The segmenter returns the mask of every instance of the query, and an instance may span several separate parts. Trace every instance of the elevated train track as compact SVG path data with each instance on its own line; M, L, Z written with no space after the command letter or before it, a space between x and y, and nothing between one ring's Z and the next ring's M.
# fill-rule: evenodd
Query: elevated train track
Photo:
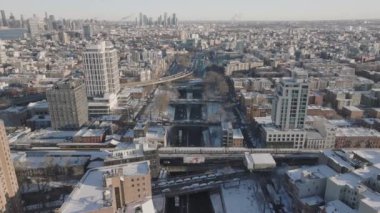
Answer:
M321 150L309 149L277 149L265 148L261 149L253 148L246 148L224 147L214 147L216 148L211 147L207 148L201 147L164 147L159 149L159 154L203 154L210 155L217 154L215 155L226 154L226 155L233 154L244 154L245 152L254 153L261 153L282 154L318 154L322 151Z
M153 85L158 84L160 84L177 80L190 76L194 73L191 71L184 71L186 72L181 72L176 74L160 78L160 79L148 81L142 82L138 82L122 83L121 86L122 88L127 87L141 87Z

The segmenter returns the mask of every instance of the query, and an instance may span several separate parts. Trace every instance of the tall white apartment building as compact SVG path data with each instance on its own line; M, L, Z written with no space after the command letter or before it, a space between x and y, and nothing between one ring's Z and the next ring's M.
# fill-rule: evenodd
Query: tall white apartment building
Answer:
M106 94L117 94L120 89L118 62L118 58L116 49L114 49L113 45L109 42L102 41L94 45L89 45L84 53L84 64L85 78L87 93L87 97L102 97Z
M275 97L273 101L272 110L272 119L275 125L282 130L295 129L303 129L305 121L307 111L308 99L308 88L307 73L303 70L297 69L292 72L292 78L283 78L281 82L277 86L275 93Z
M20 212L20 201L18 191L18 184L16 175L11 156L10 151L8 139L6 133L4 124L2 120L0 120L0 212L6 212L15 213Z

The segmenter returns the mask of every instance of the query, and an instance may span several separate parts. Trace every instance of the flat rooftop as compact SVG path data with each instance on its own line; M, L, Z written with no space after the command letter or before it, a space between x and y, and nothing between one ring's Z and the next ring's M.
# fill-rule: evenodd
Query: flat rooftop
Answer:
M307 179L321 179L331 177L336 175L337 173L329 167L326 165L316 165L318 166L314 166L305 168L301 168L287 171L288 176L293 182L306 180Z
M46 100L41 100L43 101L33 102L29 103L27 106L28 109L33 108L43 109L47 109L48 108L48 104Z
M266 164L276 165L276 163L274 159L271 154L267 153L254 153L256 154L251 154L252 160L254 165L264 165L262 164L268 165Z
M355 106L344 106L343 108L350 111L355 112L362 112L364 111Z
M373 129L361 128L337 128L336 135L336 137L380 137L380 132L377 131Z
M323 156L324 155L339 166L347 168L349 170L354 170L355 168L352 164L351 160L346 156L345 157L345 153L341 151L328 150L324 150L323 152Z
M346 204L339 200L333 200L335 201L328 202L324 207L324 209L326 213L354 213L357 211L355 211L348 206Z
M351 173L344 173L346 174L341 174L330 178L330 180L334 182L336 184L342 186L347 186L351 188L352 189L356 188L361 186L362 178L359 176L355 174Z

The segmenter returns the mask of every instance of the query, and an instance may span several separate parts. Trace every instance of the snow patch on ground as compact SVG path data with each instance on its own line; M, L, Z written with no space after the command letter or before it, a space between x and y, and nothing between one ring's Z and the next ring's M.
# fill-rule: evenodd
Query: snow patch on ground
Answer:
M211 201L213 206L214 212L215 213L224 213L223 205L222 202L220 194L217 192L213 193L211 193L210 196Z

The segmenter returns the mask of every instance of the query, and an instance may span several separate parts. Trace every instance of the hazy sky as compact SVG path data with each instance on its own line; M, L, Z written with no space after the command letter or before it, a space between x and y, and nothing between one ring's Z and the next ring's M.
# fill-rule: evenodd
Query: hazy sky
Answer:
M150 16L156 17L164 12L172 13L176 12L180 20L231 20L233 16L240 17L240 20L315 20L338 19L374 19L380 18L380 0L0 0L0 8L5 10L9 16L10 11L17 15L22 14L28 17L36 13L39 17L43 17L46 10L49 14L53 14L58 18L62 17L71 18L93 18L113 20L117 20L127 16L136 16L140 11Z

